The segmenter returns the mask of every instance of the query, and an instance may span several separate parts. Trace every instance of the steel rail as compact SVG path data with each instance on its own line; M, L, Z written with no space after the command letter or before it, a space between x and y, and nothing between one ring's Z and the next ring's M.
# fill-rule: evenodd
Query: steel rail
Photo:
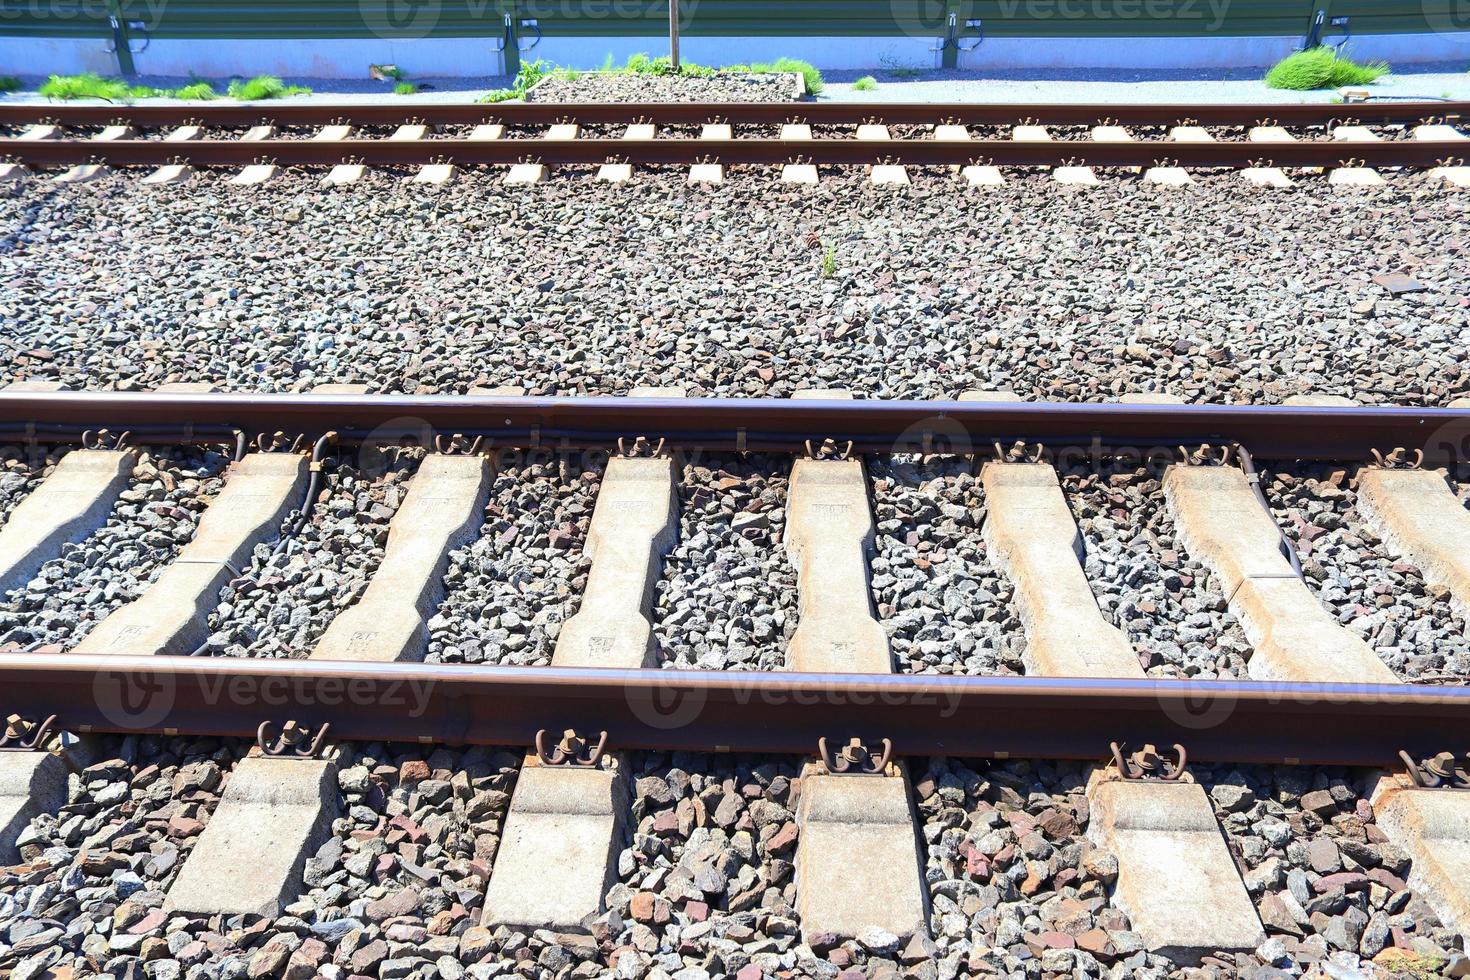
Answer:
M644 435L678 449L802 452L808 440L830 438L868 452L988 453L995 442L1039 443L1056 453L1094 454L1128 452L1144 457L1178 447L1239 442L1258 459L1357 460L1397 447L1424 450L1427 465L1441 465L1470 459L1470 409L1346 406L1151 405L1053 402L1007 403L931 400L668 399L616 397L499 397L456 395L335 395L224 393L0 392L0 440L68 442L103 424L116 433L127 429L137 442L179 442L181 433L218 441L237 429L250 434L283 431L313 439L334 431L344 443L432 442L434 434L484 436L489 447L614 447L620 438Z
M80 732L132 732L249 737L263 721L330 724L334 738L528 746L538 729L607 732L610 748L812 754L819 738L891 739L899 754L977 757L1104 758L1109 741L1182 743L1193 760L1247 763L1391 765L1400 749L1423 756L1461 747L1470 716L1470 688L1209 681L1174 681L542 668L93 655L0 654L0 683L10 709L41 717L55 713L58 727Z
M688 139L623 140L622 138L562 140L532 139L391 141L386 139L312 140L202 140L174 143L157 140L0 140L0 159L36 166L70 166L97 162L125 166L153 166L179 161L201 166L238 166L262 161L291 166L329 166L348 161L374 166L410 166L449 161L459 165L510 164L528 161L558 164L598 164L616 161L645 165L687 165L701 162L770 165L798 162L833 165L878 164L1143 167L1162 165L1190 167L1428 167L1464 164L1470 142L1422 140L1358 141L1317 140L1286 143L1137 141L1133 142L974 140L969 141L911 140L863 141L854 139L790 140L754 138L722 140Z
M625 124L641 120L664 125L696 125L712 121L757 125L803 122L816 125L850 125L871 122L893 125L951 123L977 125L1041 124L1046 125L1091 125L1104 123L1145 126L1183 124L1223 126L1280 125L1290 126L1365 125L1470 119L1470 103L1391 101L1344 104L1029 104L792 102L770 103L475 103L373 105L314 103L277 105L215 103L183 106L0 104L0 125L54 123L66 126L125 124L154 127L196 124L207 126L248 126L265 122L288 127L340 123L359 125L397 125L401 124L466 125L497 122L512 125L546 125L566 121L588 124Z

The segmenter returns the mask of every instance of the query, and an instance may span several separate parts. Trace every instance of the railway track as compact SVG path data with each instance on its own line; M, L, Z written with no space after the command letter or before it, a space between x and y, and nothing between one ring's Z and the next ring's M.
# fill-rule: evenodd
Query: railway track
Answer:
M555 166L597 166L600 180L626 181L636 166L688 166L691 182L719 182L730 165L779 166L786 182L815 183L819 166L867 166L875 183L907 184L909 167L954 167L973 185L1002 183L1009 168L1048 168L1059 181L1096 184L1098 170L1141 173L1151 183L1188 184L1193 170L1235 169L1256 183L1285 187L1293 178L1288 171L1325 172L1333 184L1383 184L1383 171L1414 170L1458 186L1470 185L1461 103L1390 102L1337 105L1039 105L983 106L956 104L460 104L405 107L344 105L148 107L0 105L0 159L7 162L0 179L20 180L32 168L65 168L58 176L67 182L93 179L112 167L153 167L146 183L186 181L198 167L233 168L233 184L263 183L285 166L330 168L323 181L335 185L354 183L370 168L416 167L419 182L443 183L465 166L505 166L510 184L543 181Z
M829 390L790 400L703 400L652 389L628 398L525 398L503 391L466 396L228 395L196 390L127 395L19 389L0 392L0 439L45 460L0 529L0 585L10 592L107 521L143 451L208 445L233 460L193 532L151 584L65 648L0 651L0 681L14 713L0 767L9 886L34 889L61 872L35 845L35 826L100 812L89 790L68 803L67 764L100 794L116 776L116 737L258 741L245 758L223 748L173 776L188 810L133 803L188 852L162 872L155 902L117 917L128 937L170 932L139 956L141 938L80 949L101 970L239 954L253 975L305 975L325 964L385 978L489 964L551 977L600 963L761 975L885 969L1089 970L1201 963L1230 971L1273 962L1279 947L1408 962L1433 934L1463 938L1470 797L1460 739L1470 716L1470 686L1409 684L1324 608L1260 490L1258 465L1324 459L1352 470L1364 519L1449 602L1467 602L1470 518L1437 466L1459 467L1470 430L1470 405L1418 410L1307 402L1274 407L1020 403L982 392L951 402L863 402ZM875 527L863 457L896 454L972 459L985 499L984 542L1026 633L1024 677L898 674L871 596L869 557ZM677 530L682 462L708 450L771 454L790 470L783 544L796 571L800 618L775 672L659 669L650 598ZM548 668L424 663L430 622L446 597L449 555L483 533L489 481L509 453L600 453L606 459L584 545L589 565L576 612L561 624ZM1077 554L1078 530L1057 475L1064 456L1154 458L1182 547L1207 568L1252 645L1246 677L1189 681L1149 678L1126 636L1102 616ZM338 454L412 443L419 458L368 584L305 648L269 661L210 656L208 617L247 587L255 560L308 523ZM1287 887L1238 836L1262 820L1235 766L1371 766L1362 796L1341 781L1280 776L1302 808L1285 834L1313 855L1313 873ZM988 918L988 953L946 923L988 886L1020 903L1046 898L1048 928ZM94 829L74 860L81 882L128 866L127 820ZM1072 791L1033 792L1040 808L1032 817L1012 787L1017 757L1071 770ZM376 890L350 902L322 891L364 878ZM422 748L392 764L386 741ZM679 766L699 763L723 775L711 783ZM768 937L740 950L748 922Z

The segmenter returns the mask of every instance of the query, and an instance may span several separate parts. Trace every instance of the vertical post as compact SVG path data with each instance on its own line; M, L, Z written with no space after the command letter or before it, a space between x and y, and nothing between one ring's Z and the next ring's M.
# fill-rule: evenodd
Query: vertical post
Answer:
M680 69L680 54L679 50L680 32L679 18L680 14L679 0L669 0L669 31L671 64L674 72L678 73Z
M107 6L108 18L112 36L114 49L120 74L128 78L136 76L136 69L131 49L127 24L120 0L108 0Z
M502 48L504 73L513 79L519 74L520 64L518 33L518 23L514 3L507 3L504 9L503 41Z
M950 0L946 5L946 31L941 54L942 67L946 69L954 69L958 67L958 55L959 51L958 42L959 29L958 24L962 6L955 0Z

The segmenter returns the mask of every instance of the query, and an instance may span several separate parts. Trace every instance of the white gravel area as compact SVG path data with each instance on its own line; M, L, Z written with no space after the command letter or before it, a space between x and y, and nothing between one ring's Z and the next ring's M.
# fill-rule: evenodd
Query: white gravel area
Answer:
M526 102L764 102L790 101L797 97L796 78L793 74L762 74L735 72L719 72L710 76L661 76L621 72L588 72L572 77L554 74L545 78L527 91Z
M1170 104L1223 103L1326 103L1339 100L1336 89L1296 91L1268 88L1263 80L1269 66L1222 69L1093 69L1065 68L948 70L916 67L882 66L875 69L824 72L825 86L818 99L834 101L881 102L1046 103L1149 103ZM1470 100L1470 79L1464 62L1395 65L1396 71L1367 87L1375 98ZM851 83L862 77L872 77L879 84L872 90L854 90Z

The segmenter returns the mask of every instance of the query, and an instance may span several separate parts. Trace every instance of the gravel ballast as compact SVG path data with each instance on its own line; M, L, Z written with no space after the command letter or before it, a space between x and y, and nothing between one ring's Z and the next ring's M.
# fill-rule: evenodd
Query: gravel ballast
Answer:
M785 666L787 645L797 626L797 578L784 546L785 511L791 465L790 458L756 453L745 457L720 454L689 461L679 488L680 524L678 541L665 562L652 616L662 665L678 669L779 670Z
M451 552L445 579L447 597L438 614L429 623L428 662L534 666L549 666L562 623L578 609L590 563L583 550L606 458L572 455L549 459L506 458L494 471L484 524L475 540Z
M1083 192L1031 175L976 193L942 170L918 172L907 192L869 187L860 173L825 173L818 188L782 187L771 173L735 168L722 188L688 187L680 170L641 173L629 187L603 187L570 168L537 188L503 188L497 172L471 171L440 191L374 172L358 187L324 192L303 172L248 192L207 173L184 187L142 189L132 173L73 188L30 184L0 194L4 380L51 377L78 388L140 390L184 379L245 391L302 391L324 382L363 381L375 392L463 392L473 385L523 384L533 394L624 394L636 385L682 385L691 396L787 396L799 388L841 386L870 398L940 398L971 388L1011 388L1030 400L1106 400L1128 391L1163 390L1196 402L1272 404L1306 389L1377 404L1442 405L1465 392L1467 199L1400 176L1368 195L1305 180L1289 193L1262 193L1231 174L1180 192L1117 179ZM797 760L630 754L634 799L607 914L584 938L479 928L478 913L520 756L497 750L357 745L339 773L344 813L308 871L307 892L276 922L149 918L245 746L147 739L111 742L118 757L74 780L72 810L34 820L24 857L41 865L0 879L0 921L14 980L41 980L48 967L146 980L488 980L493 976L806 977L1012 975L1195 977L1148 953L1106 894L1117 867L1086 844L1085 769L1072 765L909 759L933 914L932 944L803 946L793 887ZM1358 772L1199 769L1271 936L1260 950L1208 964L1219 975L1368 974L1368 962L1458 963L1459 943L1406 887L1403 858L1375 837ZM989 563L982 537L986 501L970 461L874 456L865 461L874 511L873 601L900 672L1020 673L1023 647L1007 581ZM783 548L790 457L691 458L679 473L680 531L659 583L651 617L666 667L778 669L796 625L796 577ZM510 462L495 471L483 533L450 556L444 607L430 623L430 662L543 666L586 583L585 540L602 473L598 462ZM1243 677L1250 650L1203 569L1182 550L1153 472L1079 467L1061 473L1095 595L1156 677ZM234 656L302 656L375 568L413 467L378 474L345 459L332 466L305 529L279 549L263 545L210 620L212 650ZM1299 542L1314 592L1407 680L1470 672L1461 619L1413 567L1391 556L1357 513L1349 474L1300 467L1267 474L1277 520ZM145 586L190 537L227 464L218 452L149 452L110 522L0 604L0 645L65 647ZM45 463L4 458L0 516L45 472ZM1392 297L1373 276L1408 272L1426 289ZM129 826L80 855L88 835Z
M1211 585L1207 570L1183 551L1161 487L1162 467L1132 469L1109 461L1099 473L1086 464L1074 464L1060 481L1084 537L1084 570L1106 620L1124 631L1149 676L1246 679L1251 647L1235 617L1229 613L1224 596Z
M980 530L984 517L984 494L973 462L964 458L896 456L870 458L869 465L876 536L871 582L878 617L888 634L896 671L907 673L981 674L1024 673L1021 657L1024 646L1020 623L1010 605L1011 583L988 562Z
M141 188L133 174L45 192L35 183L0 195L0 264L7 276L6 378L55 377L79 387L151 388L170 380L213 380L232 390L298 390L331 381L364 381L375 391L464 391L474 384L522 384L533 393L623 393L637 385L681 385L693 396L786 396L799 387L843 386L870 398L946 397L968 388L1012 388L1028 399L1101 400L1130 391L1162 389L1199 403L1274 403L1302 390L1353 395L1366 402L1441 406L1470 388L1460 361L1470 308L1462 257L1468 198L1404 178L1366 195L1311 182L1285 193L1264 193L1233 175L1206 177L1190 192L1119 181L1083 190L1020 174L1003 188L967 189L948 172L919 174L909 191L870 187L861 174L826 173L816 189L781 185L771 173L736 168L720 189L686 187L681 171L639 174L631 185L610 187L567 173L532 188L504 188L497 172L469 171L448 188L433 191L375 172L357 187L324 192L311 174L289 173L258 190L232 189L211 173L184 187ZM1371 277L1407 270L1427 289L1393 298ZM98 249L78 263L70 243L77 236L130 246ZM170 269L170 289L149 285L157 268Z
M12 510L48 476L65 449L48 447L44 450L33 450L27 447L11 445L0 448L0 527L8 519Z
M1143 938L1108 897L1120 871L1115 857L1088 842L1087 766L1022 760L976 765L941 758L909 760L923 868L931 900L930 936L903 941L874 929L855 940L802 936L793 872L802 833L795 819L802 773L797 759L641 753L623 757L630 787L627 831L602 913L579 935L481 925L484 892L521 760L507 750L358 744L337 759L341 809L327 841L306 861L303 892L276 919L163 912L165 893L212 816L247 743L233 740L105 736L97 743L98 761L72 777L69 801L59 814L37 816L20 834L22 864L0 872L0 966L27 980L53 970L145 977L149 980L356 976L390 980L486 980L494 976L819 978L900 976L936 980L965 976L1192 977L1166 958L1147 952ZM1374 826L1364 795L1366 773L1333 769L1197 766L1191 771L1207 793L1268 937L1254 952L1205 956L1207 975L1266 977L1323 969L1328 976L1375 976L1374 969L1454 976L1469 966L1459 939L1406 883L1409 859Z
M305 658L336 616L356 600L381 562L391 520L406 493L420 454L394 452L365 466L358 457L340 457L330 465L307 520L296 530L299 511L286 521L286 536L257 545L251 565L219 592L219 605L210 614L206 654L246 657Z
M623 72L586 72L570 77L559 72L546 77L527 92L526 102L773 102L790 101L797 98L797 81L794 75L739 72L720 72L706 76L676 76Z

